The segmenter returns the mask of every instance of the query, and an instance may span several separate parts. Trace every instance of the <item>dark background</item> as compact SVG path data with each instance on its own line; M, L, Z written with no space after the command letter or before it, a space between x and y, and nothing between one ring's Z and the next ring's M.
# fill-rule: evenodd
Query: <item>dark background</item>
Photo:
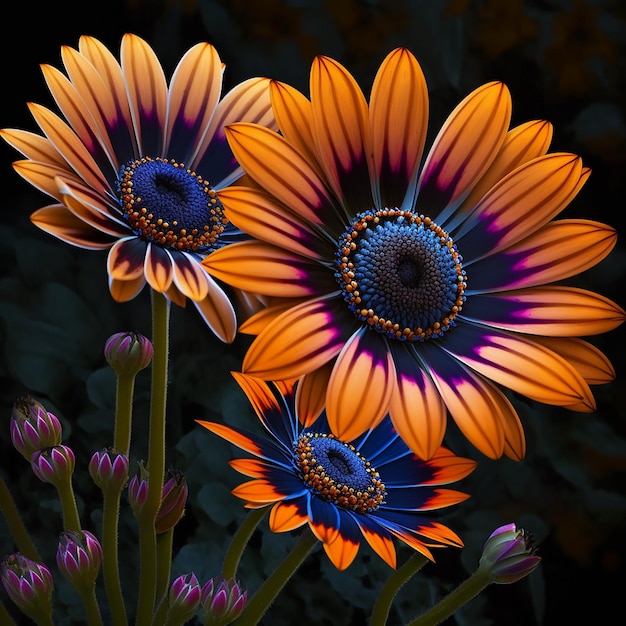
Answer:
M308 94L308 73L313 56L324 53L344 63L368 94L378 64L394 46L407 46L422 63L431 94L431 138L454 106L471 90L492 79L506 82L513 96L513 124L543 117L555 124L552 151L576 152L593 171L590 180L562 216L596 219L625 232L624 169L626 162L626 11L621 1L389 0L152 1L137 0L84 3L62 0L56 3L18 2L2 9L1 57L4 88L0 108L0 126L37 130L24 103L34 101L54 108L38 67L41 62L60 67L60 45L76 46L81 33L96 36L117 54L122 33L133 32L147 39L158 54L169 77L183 51L200 40L214 43L226 65L225 89L256 74L287 81ZM483 541L499 525L514 521L536 535L543 561L539 571L513 586L492 586L450 621L460 626L604 623L621 614L626 572L626 459L625 328L590 339L608 355L617 370L617 381L594 389L599 410L592 414L577 414L513 397L527 432L528 454L524 462L489 461L467 446L451 424L447 442L456 452L479 460L479 469L461 485L473 497L443 519L464 538L466 549L438 551L436 565L429 565L400 592L389 624L402 624L464 578L475 567ZM85 527L99 530L99 496L84 468L92 452L111 443L113 382L101 352L106 337L120 330L151 331L148 293L127 304L113 304L106 288L105 254L76 250L35 229L27 216L48 201L11 171L16 152L0 144L3 203L0 292L0 396L5 434L0 436L1 470L46 561L52 568L61 519L52 488L39 482L10 444L8 428L11 405L21 393L32 393L63 420L65 441L77 455L76 494ZM185 311L172 310L172 355L168 423L168 459L185 471L191 489L188 510L176 533L175 575L194 570L202 582L219 571L224 544L244 514L240 503L228 494L237 477L226 465L230 448L194 425L193 419L252 419L250 410L227 371L237 369L246 346L244 338L227 347L210 337L192 307ZM267 616L271 624L365 624L373 596L389 574L388 568L366 548L346 572L338 574L318 552L310 557ZM626 253L623 236L610 257L574 281L625 305ZM241 571L243 581L252 591L294 540L263 531L255 537ZM71 589L56 577L55 614L56 624L81 624L81 608ZM134 442L136 460L145 455L145 409L150 377L145 372L138 376ZM132 601L135 587L130 553L136 539L132 517L126 508L121 521L125 591ZM0 551L5 554L15 549L0 520ZM11 602L0 588L0 599L12 610ZM408 554L399 546L400 561Z

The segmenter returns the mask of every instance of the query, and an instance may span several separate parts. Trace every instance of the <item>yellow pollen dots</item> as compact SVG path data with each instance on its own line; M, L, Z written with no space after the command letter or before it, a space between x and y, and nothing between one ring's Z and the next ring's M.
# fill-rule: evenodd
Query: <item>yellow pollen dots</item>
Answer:
M197 173L172 159L143 157L122 167L118 183L119 198L129 225L138 237L170 249L191 252L202 251L214 246L228 221L224 214L214 189Z
M336 440L332 434L306 433L300 437L295 447L296 461L304 481L317 496L337 506L359 513L367 513L375 510L385 501L386 491L378 473L360 454L354 447Z

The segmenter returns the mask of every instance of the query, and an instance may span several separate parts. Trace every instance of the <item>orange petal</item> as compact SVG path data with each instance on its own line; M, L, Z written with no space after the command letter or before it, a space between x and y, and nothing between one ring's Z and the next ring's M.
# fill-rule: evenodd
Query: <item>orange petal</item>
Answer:
M419 165L425 144L428 124L428 92L426 82L421 68L414 56L406 48L397 48L388 55L381 65L376 75L371 92L369 116L376 178L379 182L381 206L400 206Z
M232 490L233 495L254 504L258 505L267 504L279 501L283 499L284 495L276 492L273 484L269 481L261 479L256 479L243 483Z
M109 289L113 299L117 302L125 302L131 300L138 295L145 285L146 283L143 273L140 277L132 280L120 280L109 278Z
M48 139L32 132L16 129L0 129L0 136L10 145L20 152L30 160L44 163L52 165L61 170L67 170L67 164L58 152L52 145Z
M220 285L209 276L207 276L208 294L203 300L192 300L196 308L202 316L205 322L218 338L227 343L231 343L235 339L237 328L237 322L235 312L232 303Z
M349 329L342 330L336 322L336 316L332 303L322 297L293 307L275 319L258 335L249 348L244 358L242 370L250 375L267 380L281 380L295 378L319 368L332 359L338 354L349 335Z
M167 291L171 285L173 280L173 265L172 258L167 251L154 244L147 244L144 268L147 283L156 291L162 293Z
M147 244L139 238L133 236L118 241L114 244L109 252L107 259L107 270L110 277L114 280L127 281L132 281L144 276L144 267Z
M336 568L340 571L347 569L357 555L360 545L358 542L356 543L338 534L336 538L331 542L326 542L322 545L328 557Z
M358 206L371 199L371 193L368 187L369 178L368 161L371 154L368 121L368 109L366 100L356 81L342 65L329 57L319 56L313 61L310 77L310 88L316 144L319 154L319 161L336 196L349 206ZM359 181L361 185L347 185L345 181Z
M257 416L263 420L266 413L274 411L280 411L281 407L267 382L258 378L234 371L230 373L242 389L246 395Z
M466 500L470 497L468 494L455 490L449 489L434 489L432 498L421 506L419 510L427 511L430 510L435 510L457 504Z
M229 465L238 472L246 476L253 478L263 478L266 474L268 465L264 461L257 459L244 458L242 459L233 459L229 461Z
M289 309L301 303L308 301L308 298L286 298L278 300L275 304L269 305L256 313L243 322L239 327L239 332L252 335L257 335L274 319Z
M73 176L79 182L74 173L65 168L61 168L53 164L26 160L18 160L13 163L14 170L24 179L36 188L54 198L61 201L61 195L58 188L57 179L61 178L67 179Z
M313 371L300 378L296 391L295 404L296 402L296 411L301 424L305 427L309 427L319 416L324 408L326 397L326 392L334 363L332 360Z
M187 297L193 300L198 301L203 300L207 295L209 291L209 277L196 258L182 252L178 254L173 254L173 262L174 271L173 280L180 291Z
M378 333L365 329L357 332L349 339L337 357L329 382L327 392L327 419L332 432L343 441L350 441L377 425L388 412L391 397L395 390L395 378L396 374L393 360L385 341Z
M614 367L606 356L595 346L579 338L567 338L534 336L533 341L545 346L560 355L580 373L588 384L604 384L615 380L616 374Z
M255 455L263 455L262 451L255 442L244 434L224 424L202 420L195 420L199 425L203 427L234 445L245 451Z
M110 248L116 240L100 231L93 228L75 216L63 205L56 204L44 207L32 213L30 217L31 222L44 231L68 243L85 249L98 250L104 250Z
M484 174L497 155L504 141L511 115L511 97L504 83L492 82L480 87L467 96L455 109L448 118L434 141L421 173L416 209L427 215L431 215L434 207L443 207L460 202L470 191L476 180Z
M298 506L292 503L286 502L277 502L270 511L269 524L270 529L274 532L286 532L297 529L308 521L307 516L300 514Z
M394 347L393 354L396 370L396 391L391 395L389 411L394 427L407 446L421 459L431 459L438 451L445 433L447 420L446 407L436 387L412 353L412 348L407 349L403 346Z
M364 525L360 525L361 531L368 544L389 566L395 569L396 565L396 551L391 538L380 533L373 531Z

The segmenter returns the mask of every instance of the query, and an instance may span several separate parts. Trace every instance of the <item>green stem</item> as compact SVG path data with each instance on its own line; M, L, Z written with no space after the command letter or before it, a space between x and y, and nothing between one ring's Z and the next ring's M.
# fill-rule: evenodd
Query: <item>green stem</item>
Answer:
M146 626L152 622L156 594L157 546L154 522L161 502L165 465L165 427L169 348L169 321L170 303L163 295L152 290L151 294L152 300L152 313L153 347L150 418L149 428L148 473L148 492L146 501L139 514L140 566L140 576L136 625Z
M239 564L242 555L248 542L254 531L269 509L269 506L251 510L238 528L233 537L225 556L222 571L222 575L227 579L235 577Z
M418 552L414 552L402 566L393 572L383 587L375 602L370 619L370 626L385 626L389 613L393 601L401 587L407 583L425 564L429 562L427 558Z
M63 517L63 526L64 530L82 531L74 494L71 477L57 484L57 490L61 504Z
M105 489L103 493L103 526L102 537L103 559L103 575L108 604L110 609L113 624L120 626L127 624L127 618L119 574L118 553L118 526L121 489L114 487Z
M4 605L0 601L0 623L7 626L16 626L16 622L13 619ZM30 556L26 558L31 558Z
M407 626L435 626L454 614L457 610L463 606L486 588L491 582L488 568L479 568L474 573L454 590L433 607L415 619L410 622Z
M113 447L119 452L127 456L129 455L131 435L132 409L135 380L135 374L130 375L119 375L117 379L116 396L116 408L115 419L114 442Z
M156 591L156 598L158 601L157 609L154 618L154 624L163 624L168 607L167 596L168 596L172 554L173 532L173 528L157 536L157 568Z
M292 550L260 587L246 606L240 617L234 622L232 626L255 626L260 623L261 619L278 594L317 543L317 539L307 527Z
M91 588L79 591L80 596L86 613L87 623L90 626L103 626L103 622L101 616L99 607L97 602L95 590L95 583Z
M11 535L17 546L19 552L31 560L39 563L43 562L24 525L14 500L8 488L4 479L0 477L0 511L6 522Z

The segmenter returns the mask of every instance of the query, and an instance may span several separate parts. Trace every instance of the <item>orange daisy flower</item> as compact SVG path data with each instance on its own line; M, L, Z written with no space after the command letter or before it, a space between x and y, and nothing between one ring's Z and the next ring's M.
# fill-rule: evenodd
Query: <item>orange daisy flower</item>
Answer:
M281 135L254 124L233 124L225 132L235 157L259 188L229 187L220 196L230 220L255 239L219 249L202 262L214 276L234 286L282 299L242 324L241 331L257 335L244 358L242 372L268 381L300 377L298 411L307 425L325 408L332 433L347 441L376 426L388 412L399 435L421 458L431 458L443 442L448 411L466 437L487 456L520 459L525 455L525 438L517 412L501 388L505 387L537 401L590 412L596 407L589 385L613 380L615 371L601 352L578 336L607 332L625 321L625 310L603 296L583 289L555 284L599 263L616 244L616 231L603 223L579 219L553 220L577 194L590 172L574 154L548 152L552 130L549 122L532 121L510 129L511 97L505 85L494 81L473 91L453 110L424 158L428 116L428 93L422 70L411 52L400 47L386 57L375 77L369 104L351 74L339 63L322 55L313 61L310 79L311 99L279 81L271 84L272 104Z
M146 42L133 34L123 36L119 62L99 40L81 36L78 50L65 46L60 50L66 74L48 65L41 66L45 80L64 118L34 102L28 105L44 136L17 129L2 129L0 135L27 158L14 163L14 168L23 178L56 201L32 213L32 223L69 244L92 250L109 250L107 266L111 294L117 302L132 300L146 284L182 307L189 297L214 333L225 342L233 341L237 326L235 308L221 285L202 268L200 261L217 249L246 236L227 222L217 192L243 175L225 139L224 125L237 121L253 122L272 129L276 128L270 104L267 78L253 78L240 83L220 100L224 67L214 46L200 42L187 51L178 64L168 84L156 54ZM255 298L239 293L244 303Z

